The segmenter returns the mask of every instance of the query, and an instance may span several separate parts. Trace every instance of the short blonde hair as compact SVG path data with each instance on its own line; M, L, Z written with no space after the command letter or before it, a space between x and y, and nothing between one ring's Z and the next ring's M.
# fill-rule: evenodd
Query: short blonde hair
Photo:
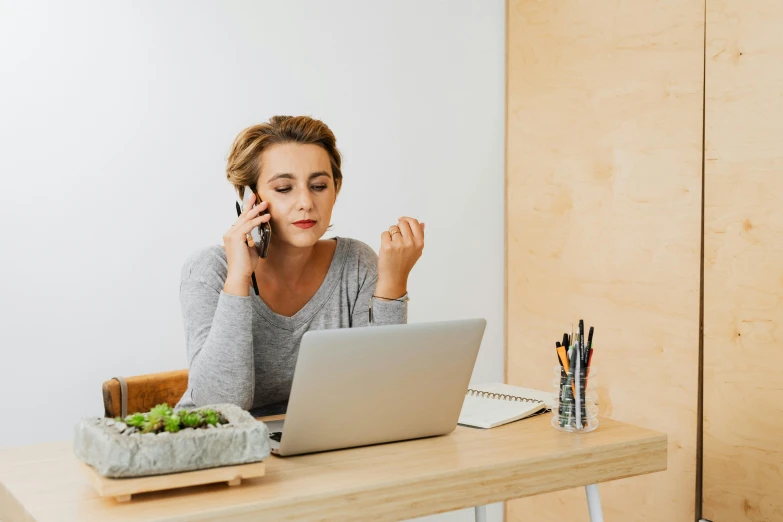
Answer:
M228 181L233 184L240 198L244 198L244 187L248 186L257 193L257 184L261 170L261 154L272 145L286 143L316 144L322 147L329 155L335 189L338 194L342 185L341 155L336 146L336 138L330 129L322 121L305 116L273 116L269 121L249 127L240 132L234 141L227 161L226 174Z

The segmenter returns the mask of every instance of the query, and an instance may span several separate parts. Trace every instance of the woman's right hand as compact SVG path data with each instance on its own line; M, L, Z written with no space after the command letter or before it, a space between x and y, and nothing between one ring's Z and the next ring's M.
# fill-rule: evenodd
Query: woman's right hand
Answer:
M226 285L241 289L243 284L244 291L239 295L247 295L251 277L260 259L253 242L252 238L249 234L252 229L271 219L271 214L258 215L267 209L268 203L264 202L254 207L255 195L252 195L246 204L245 209L233 224L223 236L224 246L226 252L228 267L228 273Z

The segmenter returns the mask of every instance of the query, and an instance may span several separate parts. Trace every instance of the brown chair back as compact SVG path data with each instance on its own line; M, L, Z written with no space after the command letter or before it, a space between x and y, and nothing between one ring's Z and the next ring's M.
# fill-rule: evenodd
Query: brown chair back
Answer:
M102 388L105 413L106 417L115 417L140 412L146 412L158 404L164 403L174 407L187 389L188 381L188 370L186 369L123 378L113 378L104 382ZM127 412L123 412L123 402L126 406ZM126 394L122 394L125 387ZM126 381L123 387L122 380Z

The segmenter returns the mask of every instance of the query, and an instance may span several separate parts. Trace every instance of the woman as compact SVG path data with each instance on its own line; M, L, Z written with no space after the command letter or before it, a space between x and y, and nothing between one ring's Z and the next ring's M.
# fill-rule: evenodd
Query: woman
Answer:
M224 246L215 245L193 254L183 266L180 293L189 365L189 386L177 407L190 407L229 402L262 415L284 411L289 396L301 338L307 330L386 324L404 324L407 319L407 276L423 252L424 224L406 216L381 234L380 257L365 243L348 238L321 239L329 225L333 206L342 183L341 160L334 135L324 123L308 117L275 116L265 123L244 129L234 141L227 165L227 178L242 199L245 185L255 193L239 217L223 237ZM272 231L267 257L261 259L248 241L250 229L268 221ZM255 274L259 295L252 289L251 275Z

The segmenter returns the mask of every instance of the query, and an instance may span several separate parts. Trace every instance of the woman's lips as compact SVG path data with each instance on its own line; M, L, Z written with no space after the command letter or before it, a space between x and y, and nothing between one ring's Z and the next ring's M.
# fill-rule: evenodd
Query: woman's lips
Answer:
M316 221L310 220L302 220L293 223L295 227L296 226L303 229L308 229L313 227L316 223Z

